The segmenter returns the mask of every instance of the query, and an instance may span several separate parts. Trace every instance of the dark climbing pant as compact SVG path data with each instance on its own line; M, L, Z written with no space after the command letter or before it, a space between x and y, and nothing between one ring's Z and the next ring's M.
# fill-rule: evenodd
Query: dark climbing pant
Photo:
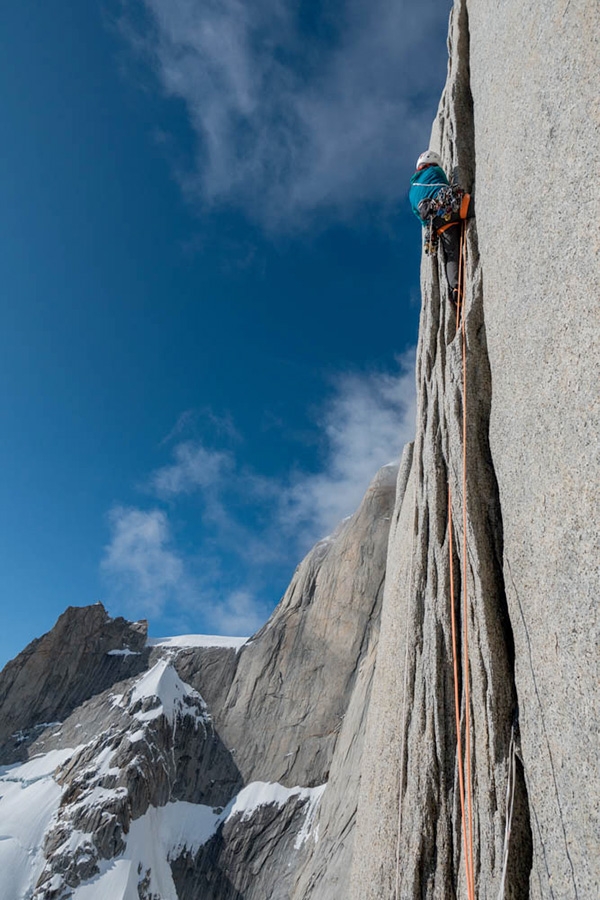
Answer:
M460 261L460 243L461 229L460 225L461 221L457 213L453 218L456 223L439 235L439 238L444 250L446 276L452 296L457 292ZM466 217L468 219L475 217L474 203L474 199L471 195L470 203ZM446 224L442 218L436 218L433 222L434 227L438 229Z
M460 260L460 236L461 232L460 221L458 221L440 234L439 239L444 251L446 276L451 292L454 292L458 286L458 280Z

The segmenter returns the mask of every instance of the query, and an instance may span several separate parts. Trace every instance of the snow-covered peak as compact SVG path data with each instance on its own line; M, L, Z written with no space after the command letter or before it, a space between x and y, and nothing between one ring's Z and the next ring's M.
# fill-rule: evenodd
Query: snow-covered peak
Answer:
M217 635L205 635L192 634L188 635L183 635L158 638L148 638L146 646L155 647L178 648L208 648L215 647L232 648L238 650L249 641L249 637L232 637Z
M180 679L173 665L166 659L160 660L138 680L131 691L129 707L138 721L149 721L163 714L172 724L179 715L193 715L207 717L207 707L200 694ZM160 702L148 708L147 700L155 698ZM134 710L139 704L143 704L141 710Z

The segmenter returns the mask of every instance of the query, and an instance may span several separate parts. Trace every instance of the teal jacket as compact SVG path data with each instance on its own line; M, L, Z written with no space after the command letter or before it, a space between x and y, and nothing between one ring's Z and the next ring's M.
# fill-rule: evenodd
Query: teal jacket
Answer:
M428 223L420 217L418 210L418 206L421 201L425 199L431 199L435 197L441 188L449 186L449 182L443 170L438 166L429 166L416 172L411 179L411 186L409 192L409 199L413 212L419 219L424 226Z

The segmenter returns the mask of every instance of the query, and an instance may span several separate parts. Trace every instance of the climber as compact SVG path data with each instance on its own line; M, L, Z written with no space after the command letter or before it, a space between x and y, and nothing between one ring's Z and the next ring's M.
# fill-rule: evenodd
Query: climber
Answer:
M472 216L470 195L457 185L450 183L442 167L441 157L435 151L427 150L420 155L417 161L415 173L412 177L409 198L413 211L425 228L425 252L429 255L435 255L439 238L444 249L446 275L450 290L450 298L455 306L458 300L459 261L460 253L460 220Z

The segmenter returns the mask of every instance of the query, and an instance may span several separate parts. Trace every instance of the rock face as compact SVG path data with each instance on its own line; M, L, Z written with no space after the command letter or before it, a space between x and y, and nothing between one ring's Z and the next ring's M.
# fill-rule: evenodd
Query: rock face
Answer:
M38 763L32 779L30 763L0 771L0 818L10 823L16 794L26 820L35 783L51 797L42 831L25 846L19 821L6 838L29 873L21 882L21 893L37 900L76 899L87 886L125 900L181 900L185 898L328 898L347 889L365 717L379 628L389 530L396 489L396 466L387 466L375 477L357 513L313 549L297 570L288 591L267 625L242 648L145 645L145 626L110 620L101 606L67 611L50 633L34 643L5 669L6 709L15 709L10 685L25 699L22 722L31 737L19 745L19 753ZM82 635L102 635L86 652L72 651L74 627ZM36 701L30 672L48 688L48 699ZM54 686L53 673L71 673L60 692ZM1 762L12 760L15 747L8 741ZM51 708L53 722L35 720ZM96 668L103 674L99 683L93 679ZM1 900L17 899L1 890Z
M600 406L597 386L600 360L598 237L600 194L588 181L590 154L597 143L600 109L593 71L597 65L600 8L591 2L557 4L541 18L533 5L509 2L499 6L482 0L456 2L451 19L449 77L431 139L450 170L458 166L464 184L477 192L477 219L468 225L466 254L467 434L467 513L472 769L474 789L474 858L478 896L498 897L502 880L507 777L511 732L518 744L515 804L504 891L505 897L586 898L600 895L599 767L598 544ZM364 759L351 898L449 898L466 893L458 795L449 613L448 483L454 512L454 574L460 583L462 568L462 343L447 303L442 270L425 259L417 378L419 394L417 436L405 499L399 494L391 533L382 626ZM461 682L463 747L465 699Z
M142 671L147 667L149 652L146 648L147 622L130 623L122 618L110 619L101 603L85 608L69 607L60 617L52 631L34 641L17 657L8 663L0 674L0 759L5 763L25 758L28 745L38 736L45 725L63 720L80 704L92 696L100 693L116 681Z
M600 504L600 316L598 302L600 294L600 190L587 179L591 157L596 155L600 125L600 100L595 82L600 50L600 6L581 2L554 4L542 21L531 6L514 6L499 20L493 55L485 25L492 3L478 2L470 10L472 80L478 87L474 118L478 185L488 184L477 225L483 259L487 338L494 390L490 424L490 446L497 476L504 526L504 576L516 650L515 678L519 700L523 758L526 769L534 846L531 897L582 898L600 895L600 620L599 616ZM521 62L494 103L493 123L490 112L493 80L507 48ZM533 232L542 217L548 224L522 255L514 252L521 234ZM546 172L539 188L533 183L537 166L531 143L542 150ZM505 127L517 112L521 128ZM512 184L517 199L511 206L507 188ZM502 185L493 172L498 164L504 173Z
M268 623L240 652L236 673L223 707L214 711L215 727L229 748L235 751L234 758L245 783L275 782L291 790L297 785L317 791L326 783L326 792L317 794L319 806L311 811L310 798L293 796L279 809L264 803L247 815L241 830L234 814L195 857L189 855L174 866L179 897L240 898L251 900L278 898L327 900L347 892L367 701L373 672L384 583L388 536L396 486L396 466L382 468L372 483L358 512L331 537L317 544L297 570L288 591ZM314 813L311 834L319 834L318 842L308 837L296 846L298 832Z
M55 779L64 788L56 818L46 833L43 848L46 862L33 897L49 900L60 897L99 874L102 861L123 855L132 822L146 814L150 808L162 807L169 802L186 801L212 808L225 805L240 785L239 773L229 753L218 739L206 706L200 695L180 680L169 660L162 659L133 684L126 682L81 706L60 728L60 733L43 736L32 749L41 752L79 742L79 746L56 772Z
M236 760L245 781L270 779L286 785L316 786L327 781L332 758L358 671L378 620L383 592L388 536L397 469L391 465L381 470L371 485L358 512L331 537L319 542L299 567L283 599L268 623L241 652L236 676L222 710L215 714L217 726L229 745L236 748ZM250 718L253 724L250 734L247 723Z
M562 0L542 12L528 1L456 0L451 18L449 75L433 130L432 145L477 197L477 216L466 229L466 294L464 342L448 300L441 262L422 261L423 302L417 363L418 411L415 443L405 447L399 469L387 466L375 478L356 514L306 557L269 623L243 647L146 645L145 624L111 620L101 606L66 611L52 632L32 644L0 674L0 762L21 764L0 770L0 900L81 900L92 895L127 900L449 900L467 895L457 739L470 751L475 896L503 900L590 900L600 896L600 695L599 630L600 341L599 194L592 180L600 116L597 77L600 8L595 0ZM454 639L450 595L451 575L456 587ZM468 624L468 679L464 656L464 624Z

